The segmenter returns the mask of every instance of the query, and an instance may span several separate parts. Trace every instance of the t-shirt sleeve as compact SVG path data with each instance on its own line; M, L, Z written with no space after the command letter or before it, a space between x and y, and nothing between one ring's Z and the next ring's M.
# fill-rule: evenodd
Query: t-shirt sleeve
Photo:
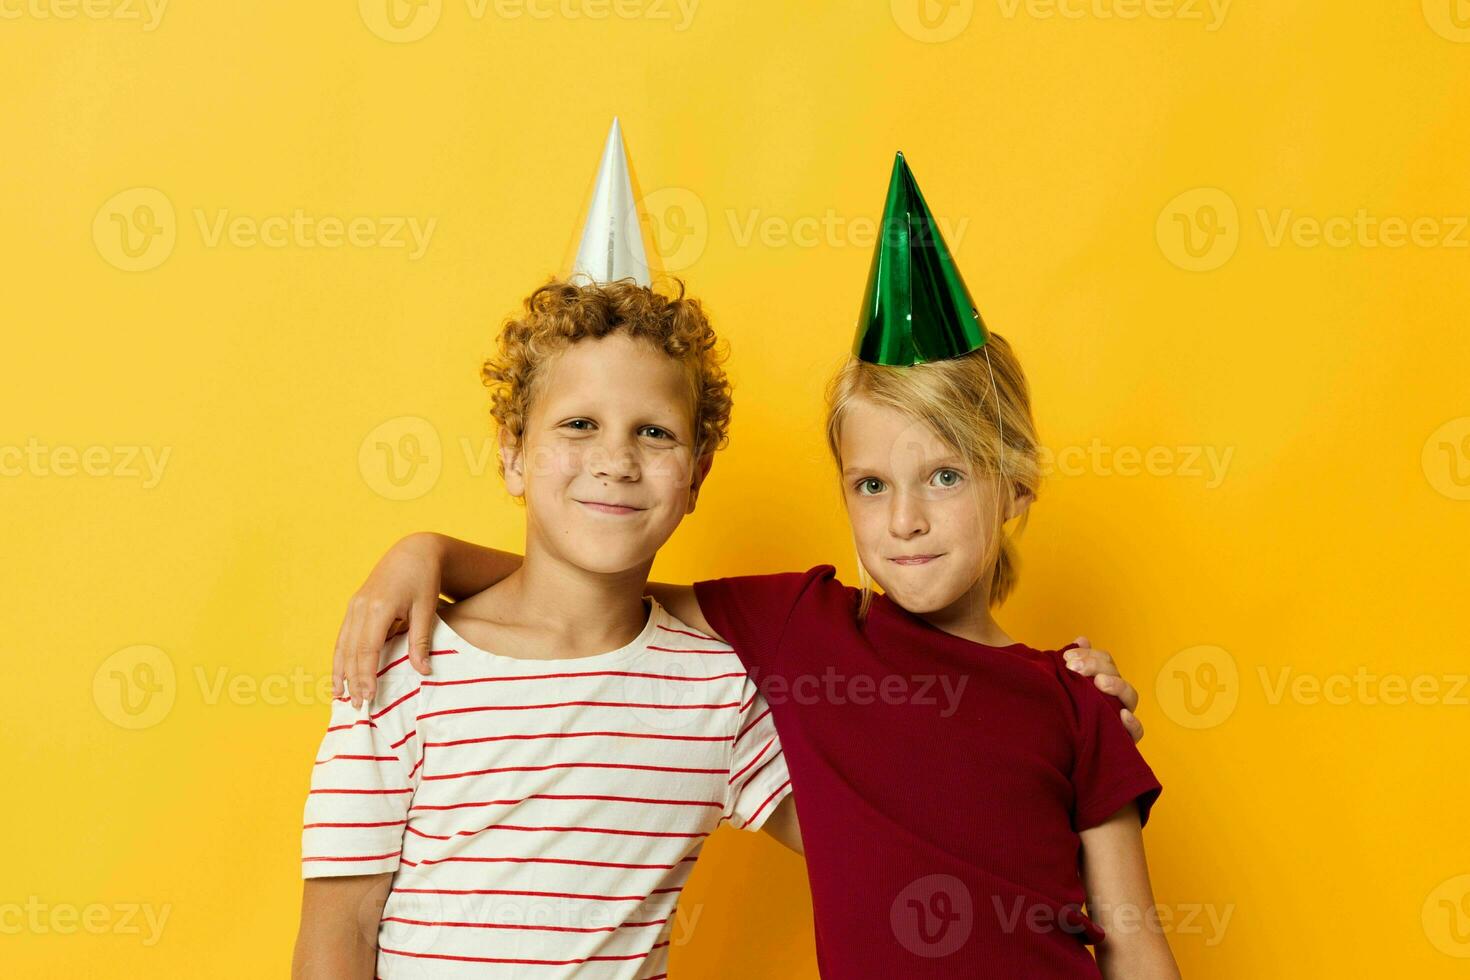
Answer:
M743 685L739 725L732 743L724 818L737 828L755 831L760 829L765 821L791 791L791 782L783 752L771 715L770 708L754 682L747 677Z
M820 565L803 572L790 572L766 575L729 577L696 582L693 587L703 616L721 637L735 649L747 669L766 668L771 665L792 615L798 603L815 590L825 588L843 588L835 579L835 566Z
M399 865L409 808L418 782L422 751L416 725L420 692L418 676L406 661L383 672L374 701L354 710L348 697L334 699L329 725L316 756L304 815L302 839L302 878L376 874L396 871Z
M1161 784L1141 754L1119 716L1123 706L1120 700L1097 689L1093 678L1081 676L1066 668L1059 653L1057 660L1076 713L1075 750L1071 779L1074 791L1073 827L1079 832L1102 823L1131 801L1136 802L1141 824L1146 824L1153 804L1162 791Z

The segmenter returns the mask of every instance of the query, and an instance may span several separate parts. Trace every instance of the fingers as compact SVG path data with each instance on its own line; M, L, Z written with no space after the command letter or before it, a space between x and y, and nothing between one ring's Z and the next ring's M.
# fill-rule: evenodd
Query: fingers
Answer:
M356 651L358 643L357 638L363 628L363 620L366 608L366 601L361 595L355 595L350 603L348 620L345 626L346 636L343 645L344 662L343 667L347 690L354 708L361 707L361 682L358 676Z
M345 666L345 652L350 623L352 618L352 609L350 604L340 626L334 648L332 666L332 693L334 698L340 698L344 692Z
M1135 743L1140 742L1144 734L1144 728L1142 724L1136 717L1131 710L1125 708L1121 711L1120 716L1125 727L1133 739Z
M367 614L363 622L363 627L355 639L355 662L354 675L358 678L363 700L371 703L376 691L381 648L387 640L394 617L393 611L386 603L370 599L367 604Z
M430 659L432 635L435 622L435 613L438 596L430 600L415 602L410 614L409 629L409 653L410 663L421 675L428 676L432 673Z
M1120 689L1112 692L1123 704L1125 708L1131 712L1137 708L1139 701L1138 691L1130 684L1120 678L1112 678L1110 683Z
M1131 684L1121 677L1111 655L1105 651L1088 648L1068 650L1064 655L1067 667L1082 676L1094 677L1095 686L1100 690L1119 699L1123 704L1128 718L1133 718L1133 722L1127 726L1136 739L1142 738L1142 727L1132 715L1139 702L1139 694Z
M1086 648L1090 648L1091 646L1090 640L1084 635L1082 636L1078 636L1073 642L1077 647Z
M1105 651L1089 648L1074 649L1066 650L1063 655L1068 667L1085 676L1093 676L1101 674L1117 676L1119 672L1110 654Z

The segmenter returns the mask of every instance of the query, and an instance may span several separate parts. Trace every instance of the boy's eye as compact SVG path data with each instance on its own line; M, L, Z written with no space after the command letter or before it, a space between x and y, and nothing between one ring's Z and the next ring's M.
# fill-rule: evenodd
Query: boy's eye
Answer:
M931 481L935 485L946 488L956 486L963 479L962 474L955 470L946 468L936 471Z
M881 493L885 486L882 480L875 478L867 478L858 481L855 487L859 495L870 495Z

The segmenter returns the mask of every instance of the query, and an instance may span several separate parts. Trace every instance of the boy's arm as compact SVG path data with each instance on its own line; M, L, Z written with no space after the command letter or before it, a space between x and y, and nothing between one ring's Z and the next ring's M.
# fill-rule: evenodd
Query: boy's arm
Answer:
M1106 821L1080 832L1083 854L1082 868L1089 917L1107 933L1107 938L1096 947L1096 960L1105 980L1180 980L1180 974L1159 922L1148 873L1137 805L1131 801Z
M762 830L788 848L804 856L804 846L796 813L794 795L788 795L762 826Z
M304 883L301 919L292 964L292 980L344 980L349 977L367 980L375 976L379 921L394 875L386 874L306 879Z

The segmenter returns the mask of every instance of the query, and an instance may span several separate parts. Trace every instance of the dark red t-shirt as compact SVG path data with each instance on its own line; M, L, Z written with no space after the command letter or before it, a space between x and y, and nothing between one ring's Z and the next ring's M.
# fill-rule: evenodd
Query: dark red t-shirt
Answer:
M1060 651L984 646L944 632L875 594L865 624L856 617L860 592L836 581L834 566L822 565L803 572L696 582L695 592L706 620L733 646L769 701L791 775L809 870L820 969L824 978L1005 978L1011 980L1100 976L1085 943L1102 941L1103 932L1082 914L1079 831L1100 823L1134 800L1144 821L1162 788L1117 716L1122 704L1067 668Z

